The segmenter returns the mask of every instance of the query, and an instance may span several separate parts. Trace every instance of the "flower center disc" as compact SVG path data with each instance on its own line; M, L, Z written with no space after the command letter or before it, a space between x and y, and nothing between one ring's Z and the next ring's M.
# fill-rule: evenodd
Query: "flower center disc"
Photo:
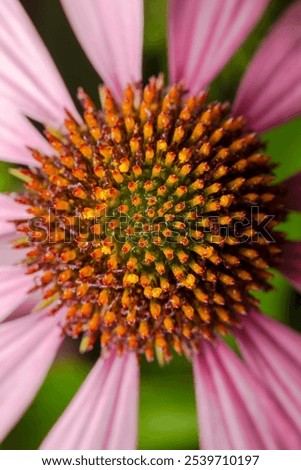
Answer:
M215 102L207 104L206 93L187 99L181 83L166 90L160 77L151 79L147 87L130 86L125 90L121 108L116 105L108 89L102 88L100 92L102 110L97 109L89 97L80 89L79 96L84 112L84 124L79 124L69 114L63 131L46 130L46 135L57 154L49 157L33 151L39 166L26 172L26 189L19 201L30 205L30 212L34 217L26 224L18 224L17 229L27 233L28 239L17 246L31 246L27 257L28 273L39 273L36 286L42 288L45 301L51 303L53 313L63 306L67 306L63 327L65 333L75 338L82 334L81 351L90 350L100 336L102 348L114 348L120 351L133 350L152 361L155 349L163 362L171 359L171 349L188 354L199 349L202 338L213 340L216 334L225 334L256 302L250 291L269 289L270 274L266 269L276 264L281 252L282 235L272 230L285 216L279 197L279 188L272 184L272 167L257 134L246 130L243 117L231 117L229 104Z

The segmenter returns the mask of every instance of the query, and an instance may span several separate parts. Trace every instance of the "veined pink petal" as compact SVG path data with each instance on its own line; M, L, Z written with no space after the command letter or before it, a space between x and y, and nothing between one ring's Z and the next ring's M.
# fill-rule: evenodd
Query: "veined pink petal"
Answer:
M125 354L120 358L113 353L106 359L99 359L73 400L41 445L41 449L135 449L137 441L137 418L139 374L137 360L133 353Z
M200 354L194 356L194 371L199 422L201 437L201 444L204 449L294 449L300 442L300 435L290 420L280 408L277 401L224 343L218 342L216 346L209 344L205 344Z
M11 233L16 233L15 225L9 221L17 220L15 221L22 220L26 220L30 217L26 210L26 206L20 204L14 201L13 197L4 194L0 194L0 236L5 235Z
M301 172L299 172L289 178L283 183L286 190L287 191L286 196L286 207L291 210L296 211L301 211Z
M287 11L274 27L259 49L245 75L239 88L234 106L234 112L246 116L250 127L255 130L261 132L278 125L300 114L301 108L301 2L297 1Z
M39 131L30 123L28 119L19 112L17 110L7 99L0 97L0 160L27 165L37 165L37 162L33 158L27 146L40 150L41 152L53 154L54 151ZM1 87L1 77L0 79L0 89ZM0 42L0 49L1 47L1 40Z
M58 316L46 316L42 314L35 313L19 319L7 322L0 325L0 413L1 417L0 424L0 441L2 441L21 417L33 399L41 385L52 363L63 338L58 323Z
M0 322L7 318L17 307L25 301L29 290L34 286L33 277L25 274L23 266L0 266L0 299L1 303L0 314Z
M279 268L281 272L296 289L301 293L301 242L289 241L284 244L282 253L283 261Z
M170 0L169 17L169 63L170 79L173 84L183 79L186 86L191 94L196 94L213 79L243 42L262 14L269 0L209 0Z
M5 96L20 110L31 117L41 122L56 125L60 125L65 117L64 108L66 108L77 116L77 111L48 51L27 15L18 0L8 0L0 3L0 96Z
M135 0L128 1L120 0L68 0L61 0L62 5L74 31L80 43L92 64L107 85L112 91L116 98L120 98L122 90L131 82L141 81L142 77L143 18L143 0Z
M281 404L287 414L299 430L300 436L299 449L301 445L301 396L300 392L301 388L301 336L285 326L274 320L256 312L253 312L244 319L243 328L235 333L239 346L245 360L252 371L273 393Z
M194 380L197 406L200 441L200 448L207 449L233 449L230 437L217 396L217 392L209 365L207 364L206 357L202 354L200 354L194 358L193 362Z

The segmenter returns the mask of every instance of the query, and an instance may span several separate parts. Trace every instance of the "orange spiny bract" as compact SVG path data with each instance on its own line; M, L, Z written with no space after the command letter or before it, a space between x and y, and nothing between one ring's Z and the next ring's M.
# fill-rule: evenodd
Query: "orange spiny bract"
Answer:
M246 130L243 118L231 116L229 103L207 103L206 93L190 99L181 84L166 90L160 77L151 79L146 87L130 86L125 90L121 107L116 104L107 88L101 88L100 94L102 109L98 109L82 89L78 96L84 110L84 123L78 123L69 114L62 132L47 131L46 135L57 153L51 156L33 152L39 166L29 172L25 191L20 201L32 207L31 215L37 215L39 223L17 224L17 228L29 237L23 244L32 248L27 258L28 272L41 275L36 285L44 289L44 297L53 302L53 312L64 305L69 308L63 325L65 333L75 338L82 334L81 352L91 348L99 337L103 348L114 348L119 351L133 350L151 360L156 350L161 360L170 361L172 348L187 354L199 348L202 339L213 340L216 334L225 334L256 302L251 290L269 290L269 275L267 268L276 264L281 252L282 236L271 230L286 217L280 199L279 187L272 185L272 167L257 134ZM269 214L276 215L273 220L266 219ZM260 227L266 221L264 233Z

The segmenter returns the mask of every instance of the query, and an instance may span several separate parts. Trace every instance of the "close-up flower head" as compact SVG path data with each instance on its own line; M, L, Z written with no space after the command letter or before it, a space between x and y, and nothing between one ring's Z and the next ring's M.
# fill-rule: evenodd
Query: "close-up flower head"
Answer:
M192 365L192 373L182 380L180 367L169 393L194 383L199 449L301 449L301 355L300 318L288 325L284 314L277 317L264 300L276 289L273 278L278 271L292 286L290 292L297 300L301 285L301 232L292 240L288 222L301 212L301 150L290 153L291 133L286 135L281 158L274 159L268 145L287 123L301 115L301 2L282 2L281 12L270 22L238 79L229 73L223 76L227 85L219 87L217 78L264 17L269 17L270 0L169 0L166 4L167 68L157 71L163 53L157 48L159 60L148 57L148 77L143 73L146 12L152 3L141 0L60 0L61 6L81 47L98 75L99 90L80 82L69 92L28 13L19 0L0 0L0 157L3 162L1 178L14 182L3 187L0 197L1 262L0 267L0 441L4 441L33 402L57 355L77 366L87 357L93 364L81 386L53 426L45 424L41 449L136 449L138 444L140 380L145 376L151 385L154 363L159 364L162 381L175 360L182 355L183 368ZM294 309L285 296L276 308L282 312ZM30 422L34 434L35 420L44 422L42 405ZM156 412L156 398L148 402L150 416ZM230 96L222 91L231 87L237 91ZM284 170L295 159L294 172ZM59 401L59 395L53 394L48 403ZM77 68L77 56L67 59ZM185 400L178 400L185 417ZM59 381L63 388L66 377L61 373ZM161 426L152 423L152 434Z

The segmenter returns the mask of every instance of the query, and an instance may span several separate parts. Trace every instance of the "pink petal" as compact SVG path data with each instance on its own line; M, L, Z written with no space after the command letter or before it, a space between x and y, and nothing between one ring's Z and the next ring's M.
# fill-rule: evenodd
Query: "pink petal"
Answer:
M62 341L61 330L57 325L58 321L58 317L47 316L39 314L31 314L19 319L4 323L0 327L0 441L2 441L22 416L32 401L43 381L53 361L59 347Z
M301 108L301 2L299 1L292 5L274 27L259 49L245 75L239 88L234 106L234 113L246 115L250 127L255 130L261 132L278 125L300 114Z
M283 260L282 264L278 268L281 272L295 288L297 290L301 293L301 242L289 241L284 244L282 256L283 256Z
M228 449L232 448L230 435L223 417L222 410L219 404L210 366L207 364L205 355L201 353L193 359L193 363L194 379L196 394L200 440L200 448L205 449Z
M120 98L122 90L131 82L140 82L142 78L143 19L143 0L132 0L128 2L121 0L69 0L61 0L62 5L74 31L80 43L92 64L116 98Z
M287 192L286 197L286 207L290 210L297 211L301 211L301 172L300 172L288 178L283 184Z
M33 277L24 273L24 268L19 266L0 266L0 297L1 301L0 318L0 322L7 318L17 307L25 301L29 290L34 286Z
M16 233L15 225L10 221L14 220L18 221L24 220L28 220L29 215L26 211L27 207L18 203L14 201L13 197L4 194L0 194L0 236L5 235L11 233Z
M0 266L11 266L16 264L20 264L26 258L27 249L19 248L13 248L13 243L18 237L15 232L8 233L10 234L0 236Z
M43 299L42 294L39 290L34 292L26 295L26 297L24 301L15 308L13 312L8 317L9 321L11 321L20 318L29 314L37 311L37 306L39 306ZM38 313L38 315L40 311L39 309Z
M30 123L28 119L19 112L16 109L7 99L0 98L0 159L6 161L17 163L24 165L37 165L37 162L33 158L27 146L40 150L41 152L53 154L54 151L45 139L35 127Z
M60 125L65 117L64 108L66 108L77 116L77 113L69 94L48 51L18 0L0 1L0 95L7 97L19 109L31 117L41 122L56 125Z
M267 5L269 0L242 1L238 0L170 0L169 17L169 63L170 79L173 84L183 79L191 94L196 94L210 82L218 73L243 42L262 14Z
M71 403L41 445L41 449L97 449L101 450L116 449L135 449L137 438L137 418L139 373L137 359L133 353L125 354L119 358L113 351L107 359L99 359Z
M251 312L253 313L245 318L243 328L236 332L236 337L244 358L253 373L273 391L274 396L276 396L282 407L298 429L300 434L300 446L301 444L301 396L300 392L301 388L301 336L290 329L274 320L256 312Z
M205 344L200 354L194 357L194 371L199 424L201 432L201 444L203 448L210 449L281 449L295 448L300 442L300 436L293 424L281 410L277 401L244 365L234 353L223 342L218 342L216 346Z

